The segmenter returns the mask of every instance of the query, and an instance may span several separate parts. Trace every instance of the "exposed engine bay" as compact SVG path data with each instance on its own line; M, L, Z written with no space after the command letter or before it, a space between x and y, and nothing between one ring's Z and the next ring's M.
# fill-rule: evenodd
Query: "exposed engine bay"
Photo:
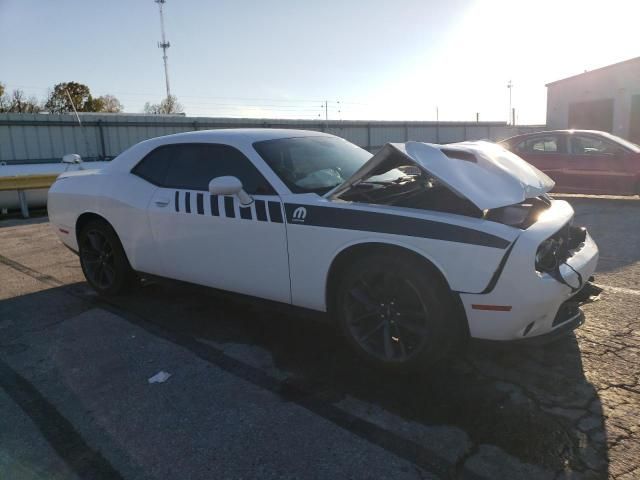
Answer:
M535 222L539 214L551 205L549 197L544 195L526 200L518 204L482 211L469 200L460 196L444 185L435 178L429 176L414 166L401 166L362 181L354 183L349 190L341 194L339 198L345 201L395 206L450 213L488 220L518 228L525 229Z

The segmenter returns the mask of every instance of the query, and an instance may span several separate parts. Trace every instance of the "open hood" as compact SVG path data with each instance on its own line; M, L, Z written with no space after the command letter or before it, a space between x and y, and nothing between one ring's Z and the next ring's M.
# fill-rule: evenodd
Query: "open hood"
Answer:
M492 209L520 203L526 199L536 197L547 192L553 188L554 182L546 175L516 155L493 143L484 141L478 141L443 145L429 144L420 142L388 143L374 156L343 183L326 194L327 198L334 199L339 197L356 184L400 166L415 165L427 174L436 179L460 197L468 199L481 210Z

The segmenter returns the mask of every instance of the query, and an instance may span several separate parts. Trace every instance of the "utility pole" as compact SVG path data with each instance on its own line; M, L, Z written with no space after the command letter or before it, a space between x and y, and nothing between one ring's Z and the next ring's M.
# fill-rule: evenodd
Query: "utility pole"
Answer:
M509 80L507 84L507 88L509 89L509 112L511 115L512 109L512 92L513 84L511 80Z
M436 122L439 122L439 108L440 107L436 106Z
M478 123L480 121L479 116L480 118L480 113L478 112L476 112L476 122Z
M163 12L163 5L167 0L154 0L159 6L160 21L161 27L161 35L162 39L161 42L158 42L158 47L162 49L163 53L164 69L165 74L166 90L166 95L168 99L171 96L169 79L167 50L170 46L170 42L166 41L165 32Z
M325 113L325 126L328 131L328 102L326 99L324 103Z
M90 149L88 140L82 123L78 114L78 112L74 102L68 90L65 87L65 92L70 102L74 112L82 134L83 138L84 138L87 155L88 157L90 154ZM82 169L82 167L79 168Z

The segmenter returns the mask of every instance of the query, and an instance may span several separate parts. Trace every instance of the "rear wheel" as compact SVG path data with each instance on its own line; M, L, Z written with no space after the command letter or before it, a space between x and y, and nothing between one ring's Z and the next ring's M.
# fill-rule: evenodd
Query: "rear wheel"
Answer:
M354 263L343 276L337 289L336 308L342 331L353 348L369 362L386 369L405 370L426 366L441 358L451 344L457 330L453 319L447 322L451 294L445 284L423 264L407 257L378 254L362 258Z
M115 295L123 292L135 282L136 276L130 266L117 235L110 225L103 221L96 220L89 223L82 229L79 235L79 253L82 270L89 284L99 293L105 295Z

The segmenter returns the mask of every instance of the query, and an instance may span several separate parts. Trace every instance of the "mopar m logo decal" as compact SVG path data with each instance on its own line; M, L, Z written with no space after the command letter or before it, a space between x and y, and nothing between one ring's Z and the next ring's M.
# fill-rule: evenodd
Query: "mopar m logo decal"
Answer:
M307 214L307 211L305 207L297 207L293 212L292 217L292 221L297 222L304 222Z

